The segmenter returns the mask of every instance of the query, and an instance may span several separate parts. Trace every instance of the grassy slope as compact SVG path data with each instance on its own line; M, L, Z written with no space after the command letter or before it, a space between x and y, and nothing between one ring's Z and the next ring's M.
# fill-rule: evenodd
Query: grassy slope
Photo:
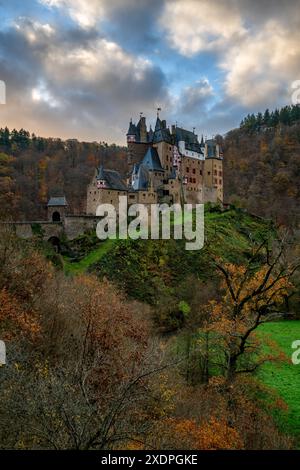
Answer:
M205 215L205 244L202 250L189 251L185 250L185 240L119 240L110 252L102 257L100 261L93 264L90 269L96 272L100 277L105 276L123 288L127 294L134 298L154 304L158 295L173 295L181 284L191 275L205 281L213 274L209 266L211 250L226 261L237 263L245 262L250 248L250 238L260 240L263 234L270 231L270 225L241 211L229 210L224 212L212 211L207 211Z
M268 230L268 225L257 219L240 211L230 210L225 212L211 211L206 211L205 216L205 248L207 248L207 242L212 243L213 250L228 260L237 261L243 258L249 247L249 234L255 238ZM108 240L104 242L100 242L93 234L86 236L81 236L71 244L77 246L82 252L77 261L67 256L64 256L64 264L66 272L76 274L88 270L90 266L95 265L104 258L105 263L110 256L118 256L118 242L123 248L127 241L117 242L114 240ZM135 242L129 241L130 247L135 247L136 263L140 262L138 258L144 254L141 245L149 244L148 241L139 241ZM155 247L163 245L168 252L168 241L149 242ZM183 249L182 256L194 254L193 259L203 256L201 252L187 252ZM132 250L128 250L127 257L132 257ZM109 256L104 256L112 250Z
M288 413L286 417L280 416L279 424L282 429L288 433L297 436L297 440L300 439L300 365L294 365L290 360L285 363L274 367L274 364L265 364L259 374L262 381L266 384L277 390L280 395L288 405L289 409ZM292 342L296 340L300 340L300 321L283 321L267 323L260 327L261 332L268 335L277 342L280 347L290 359L294 350L291 347Z
M101 258L113 248L114 240L107 240L99 246L91 251L83 258L77 262L72 262L66 257L64 257L64 269L67 274L79 274L87 271L90 266L91 265L100 261Z
M207 276L208 241L213 251L228 261L241 262L246 258L249 247L249 237L257 239L265 233L270 231L269 224L240 211L231 210L223 212L207 211L205 215L205 231L206 241L204 249L199 252L185 252L182 242L166 241L122 241L108 240L100 244L96 239L88 246L87 254L75 262L64 256L64 265L66 273L77 274L90 270L96 271L99 275L105 275L121 285L131 296L141 298L153 295L156 289L163 287L169 293L176 290L179 280L191 272L200 273L199 278ZM300 436L300 401L297 396L297 392L300 388L300 365L296 366L291 363L287 363L276 367L272 364L265 364L260 373L261 380L266 384L277 390L289 407L289 412L285 420L281 415L279 424L284 431ZM291 357L291 342L300 338L300 321L283 321L268 323L261 327L262 332L271 336L288 356ZM78 243L83 243L81 238Z

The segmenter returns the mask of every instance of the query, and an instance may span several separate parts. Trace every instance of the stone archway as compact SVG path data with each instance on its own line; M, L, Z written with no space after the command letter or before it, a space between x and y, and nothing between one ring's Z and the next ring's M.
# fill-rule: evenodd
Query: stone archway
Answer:
M58 254L61 250L61 247L59 238L55 236L53 236L48 239L48 243L50 243L53 247Z
M59 222L61 221L61 217L59 212L58 211L54 211L52 215L52 221L55 222Z

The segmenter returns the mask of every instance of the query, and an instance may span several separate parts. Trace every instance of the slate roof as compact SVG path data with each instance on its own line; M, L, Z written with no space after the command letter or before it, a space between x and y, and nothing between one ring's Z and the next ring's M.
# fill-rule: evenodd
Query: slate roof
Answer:
M150 179L149 175L149 171L147 167L142 163L140 165L136 166L135 170L136 170L137 177L133 183L132 188L137 191L142 190L147 190L149 185L149 179Z
M165 142L172 143L172 136L169 129L165 127L159 117L157 117L155 128L153 136L153 140L152 140L154 143L163 141Z
M127 134L128 135L136 135L137 129L136 125L133 124L132 120L130 120L129 128Z
M160 159L157 150L153 147L149 147L143 159L142 164L146 166L148 170L155 171L159 171L163 172L164 170L161 165Z
M202 153L201 146L201 145L198 140L198 136L191 131L186 130L182 128L176 127L175 131L176 141L177 145L179 141L183 141L185 142L185 146L187 150L196 151L194 152Z
M49 207L54 206L66 206L68 205L66 200L65 196L61 196L63 197L51 197L48 202L47 206Z
M105 180L108 189L110 189L122 191L127 191L128 189L124 182L123 181L120 175L117 171L108 169L104 169L102 166L98 169L98 173L96 177L97 180Z

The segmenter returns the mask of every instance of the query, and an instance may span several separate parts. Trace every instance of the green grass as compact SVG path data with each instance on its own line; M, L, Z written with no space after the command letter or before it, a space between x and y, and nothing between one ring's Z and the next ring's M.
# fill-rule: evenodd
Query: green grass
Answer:
M259 328L263 335L269 335L279 346L282 351L284 351L288 358L287 362L276 366L271 363L266 363L262 368L259 374L260 379L267 385L275 389L284 400L288 406L288 412L286 416L277 415L278 423L281 430L296 437L299 448L300 444L300 365L294 365L291 360L291 356L294 351L291 346L292 342L296 340L300 340L300 321L295 320L293 321L282 321L266 323Z
M75 262L71 262L67 257L64 257L64 269L67 274L80 274L87 271L90 266L95 263L100 261L103 256L111 250L116 240L108 239L100 245L100 246L93 250L86 256L79 261Z

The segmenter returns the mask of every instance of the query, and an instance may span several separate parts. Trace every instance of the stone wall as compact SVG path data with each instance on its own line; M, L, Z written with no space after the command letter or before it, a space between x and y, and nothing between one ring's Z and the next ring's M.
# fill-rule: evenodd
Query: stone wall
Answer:
M31 238L35 236L39 236L46 240L52 237L60 238L64 230L62 222L56 223L41 221L33 221L31 222L19 222L9 223L6 225L12 226L15 232L18 237L23 239L27 239Z
M87 231L95 229L98 221L97 217L91 215L91 216L88 215L74 216L69 215L65 217L64 224L64 232L67 238L71 240L82 234Z

